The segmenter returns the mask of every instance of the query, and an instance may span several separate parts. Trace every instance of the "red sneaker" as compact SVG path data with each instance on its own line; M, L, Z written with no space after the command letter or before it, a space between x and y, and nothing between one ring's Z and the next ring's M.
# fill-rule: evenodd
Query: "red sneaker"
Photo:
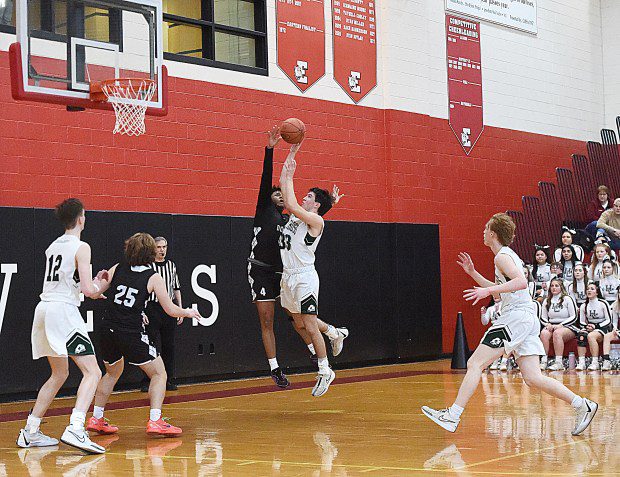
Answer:
M172 425L167 422L167 418L160 418L159 420L155 421L150 420L147 422L146 433L150 435L162 435L166 437L174 437L182 435L182 429L178 427Z
M93 416L88 421L86 429L89 431L94 431L100 434L113 434L119 431L117 426L110 425L108 420L103 417L98 419Z

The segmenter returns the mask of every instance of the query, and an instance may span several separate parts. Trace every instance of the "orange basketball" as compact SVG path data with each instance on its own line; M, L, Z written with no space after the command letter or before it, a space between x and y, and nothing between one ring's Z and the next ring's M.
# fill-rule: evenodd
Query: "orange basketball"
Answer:
M280 129L281 138L285 141L290 144L296 144L300 143L303 139L305 134L305 127L304 123L300 120L296 118L289 118L282 122Z

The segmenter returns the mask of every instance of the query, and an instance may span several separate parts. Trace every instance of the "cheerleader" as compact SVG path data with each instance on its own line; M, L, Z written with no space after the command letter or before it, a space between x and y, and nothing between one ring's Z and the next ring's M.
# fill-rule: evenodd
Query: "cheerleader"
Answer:
M617 265L609 259L604 259L602 267L602 277L599 281L599 285L604 299L611 305L615 302L618 296L618 288L620 285L620 280L617 275Z
M612 306L612 331L604 335L603 344L603 358L602 371L611 371L612 367L610 356L612 341L620 340L620 332L618 328L620 312L620 300L616 300Z
M551 261L549 254L549 246L541 247L537 246L533 263L532 276L536 287L546 285L550 281L551 277L550 265Z
M574 269L574 278L572 283L565 281L565 286L569 294L575 301L578 308L586 301L586 288L588 281L586 277L586 268L584 264L580 262L577 262Z
M565 226L562 228L561 243L556 249L554 253L554 261L560 261L562 254L562 248L567 245L572 245L575 251L575 256L578 261L583 261L584 257L584 251L582 247L578 245L573 243L573 237L577 232Z
M605 336L613 330L612 323L611 310L609 304L603 299L599 285L595 282L590 282L587 286L586 292L587 300L580 308L580 325L581 329L578 335L578 361L577 370L584 370L586 365L585 358L587 344L589 346L592 357L592 362L587 369L594 371L599 369L599 343L602 344Z
M572 282L573 280L574 267L579 260L576 259L576 255L575 250L572 245L566 245L562 247L560 263L562 267L562 275L565 282Z
M607 244L597 244L594 248L593 252L592 259L588 272L588 278L594 281L598 281L603 277L602 270L603 261L607 258L607 259L611 258L611 250Z
M541 331L540 337L546 353L541 360L541 369L558 370L565 370L562 361L564 347L564 343L573 339L577 336L579 329L576 325L578 319L576 303L569 295L561 278L556 277L551 280L549 288L549 293L542 304L542 320L545 328ZM554 364L548 367L548 355L551 342L553 342L555 353L555 360Z

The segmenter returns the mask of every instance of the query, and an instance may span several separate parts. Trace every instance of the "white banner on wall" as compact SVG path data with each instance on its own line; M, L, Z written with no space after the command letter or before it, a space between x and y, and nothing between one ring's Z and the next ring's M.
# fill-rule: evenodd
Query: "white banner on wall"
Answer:
M535 34L537 33L537 8L536 4L537 0L446 0L446 10L477 18Z

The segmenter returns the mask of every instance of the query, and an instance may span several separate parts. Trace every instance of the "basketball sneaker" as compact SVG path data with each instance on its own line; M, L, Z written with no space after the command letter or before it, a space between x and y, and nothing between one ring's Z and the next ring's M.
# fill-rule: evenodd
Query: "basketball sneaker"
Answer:
M564 370L564 366L562 362L560 360L556 360L552 365L547 367L548 370L555 371L562 371Z
M169 418L161 418L156 421L149 420L146 429L146 433L150 435L161 435L167 437L176 437L182 435L182 429L174 426L165 421Z
M612 365L610 360L604 360L601 369L604 371L608 371L612 369Z
M21 429L16 442L18 446L23 448L38 447L56 446L59 442L58 440L50 437L43 434L40 429L36 432L32 434L25 429Z
M66 427L66 428L61 437L60 441L70 446L75 447L85 452L92 454L101 454L105 453L105 448L97 444L90 440L88 433L85 429L76 430L70 425Z
M576 412L576 417L575 426L571 433L574 436L581 434L590 424L596 413L599 407L597 403L590 400L584 397L584 401L581 407Z
M548 366L548 358L545 356L544 355L541 359L540 364L540 369L543 370L547 370Z
M449 409L445 409L437 410L431 408L427 406L422 406L422 410L425 415L434 422L446 430L450 432L455 432L458 425L460 421L460 419L452 417L449 412Z
M98 419L93 416L88 420L86 428L88 431L92 431L96 432L100 434L112 434L118 432L118 427L116 426L110 425L108 419L103 417Z
M499 370L502 371L507 371L508 367L508 359L504 358L502 358L499 366Z
M575 369L578 371L582 371L586 369L586 364L585 357L582 361L582 359L579 359L577 365Z
M599 370L599 363L598 358L593 358L591 363L588 367L587 370L591 371L595 371Z
M319 397L326 393L331 383L335 378L335 372L328 367L327 372L321 373L320 371L317 376L317 381L312 391L312 396Z
M290 383L286 376L281 369L280 367L273 369L271 372L271 376L273 380L276 385L277 386L281 388L287 388L290 384Z
M499 358L493 362L490 366L489 369L492 370L498 370L500 364L501 358Z
M344 339L348 337L349 333L347 328L342 327L340 328L335 328L338 333L338 337L330 340L331 345L332 349L332 353L335 358L337 356L342 352Z

